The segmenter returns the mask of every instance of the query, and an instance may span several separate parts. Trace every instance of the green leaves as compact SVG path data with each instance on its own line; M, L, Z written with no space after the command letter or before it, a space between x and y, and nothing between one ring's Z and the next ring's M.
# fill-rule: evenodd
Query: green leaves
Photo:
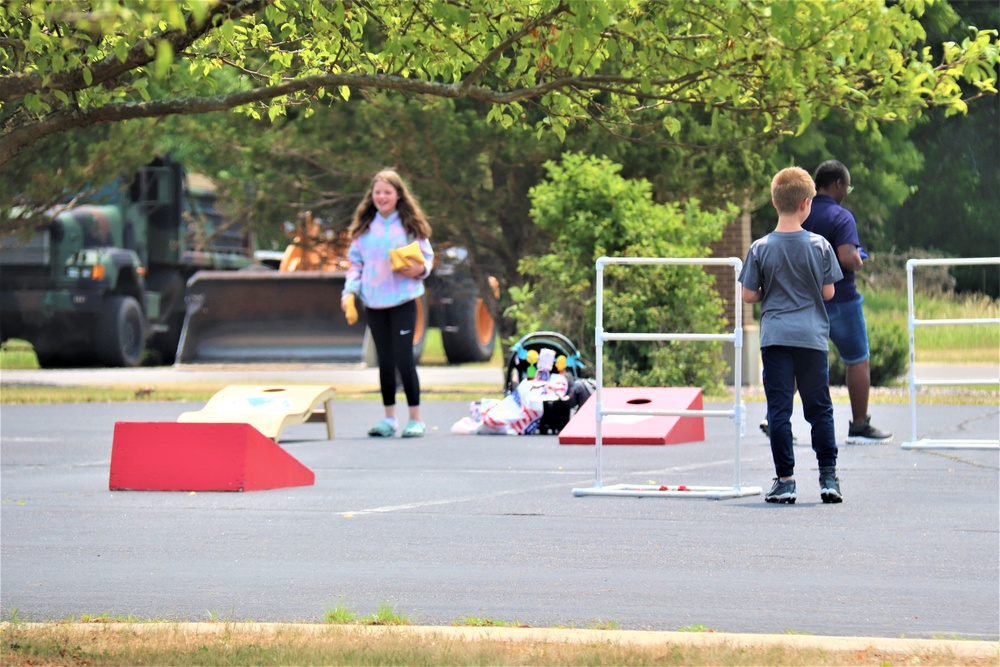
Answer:
M170 71L173 60L173 49L170 43L165 40L159 40L156 45L156 58L154 62L154 76L158 79L163 79Z
M125 4L112 0L8 0L0 17L0 31L9 45L0 50L1 163L48 131L47 114L93 110L93 115L76 116L74 124L121 119L127 114L194 113L234 107L257 115L265 107L312 104L317 90L358 91L398 90L407 94L449 98L469 97L498 108L490 117L504 128L523 124L563 139L575 123L597 123L613 131L660 141L679 132L677 107L701 108L738 121L744 137L804 127L834 110L860 122L915 118L933 106L964 112L963 84L972 85L979 94L996 94L997 31L976 30L964 41L947 45L939 63L920 45L925 35L916 18L925 6L919 0L897 3L808 0L664 2L660 0L603 0L597 3L556 0L377 0L366 3L325 2L321 0L133 0ZM545 119L522 114L522 104L537 110ZM636 122L652 112L660 115L656 123ZM18 116L21 105L34 116ZM170 103L144 107L146 100Z
M719 238L723 227L736 212L704 210L697 200L689 200L683 205L653 203L650 182L621 178L622 166L605 159L567 152L560 163L546 162L548 179L531 190L533 222L554 236L546 254L523 257L518 269L530 286L510 293L514 305L509 309L521 334L534 328L555 329L579 343L590 340L595 326L595 261L602 256L663 257L686 258L708 256L708 245ZM705 273L698 267L608 267L605 274L604 321L606 330L625 332L716 332L721 326L722 303ZM720 381L724 371L717 345L685 346L650 344L611 346L608 350L607 383L637 386L691 385L709 387Z

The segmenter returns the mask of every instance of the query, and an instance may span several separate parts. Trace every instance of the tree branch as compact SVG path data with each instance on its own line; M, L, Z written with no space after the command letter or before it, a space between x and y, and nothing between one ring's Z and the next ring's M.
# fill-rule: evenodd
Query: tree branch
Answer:
M462 80L461 85L464 89L471 87L493 63L501 56L504 51L540 26L546 23L556 16L568 10L568 6L564 1L549 12L536 18L526 22L518 32L512 34L495 47L469 75Z
M214 27L218 18L235 19L258 12L275 0L222 0L219 4L212 7L202 24L196 24L192 14L187 15L185 30L172 30L138 42L130 48L124 62L112 54L90 68L93 76L91 84L87 84L81 69L53 76L48 79L35 72L20 73L0 78L0 101L9 101L18 99L43 88L51 90L78 91L110 81L130 71L147 64L155 59L155 52L147 54L146 49L150 42L166 41L171 44L175 53L183 51Z
M466 97L493 104L505 104L541 96L551 91L573 86L589 88L587 77L567 77L531 87L502 92L480 87L437 83L384 75L336 75L330 74L302 78L252 90L205 97L160 100L145 102L115 104L83 111L71 110L55 112L39 121L13 130L0 138L0 165L4 164L26 146L44 137L65 130L127 120L174 115L198 114L224 110L325 87L347 86L352 89L363 89L392 91L452 99Z

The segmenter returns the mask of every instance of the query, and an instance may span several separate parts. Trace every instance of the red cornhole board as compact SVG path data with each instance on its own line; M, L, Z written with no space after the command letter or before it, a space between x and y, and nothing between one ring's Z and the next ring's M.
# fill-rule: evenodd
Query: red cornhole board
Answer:
M110 490L183 491L248 491L314 485L315 474L270 439L248 424L230 423L118 422L115 426L109 485Z
M602 445L664 445L700 441L704 440L704 417L651 416L645 415L605 415L602 424ZM652 388L602 388L603 409L678 410L703 410L701 388L680 387ZM560 445L581 444L596 444L596 392L580 407L559 434Z

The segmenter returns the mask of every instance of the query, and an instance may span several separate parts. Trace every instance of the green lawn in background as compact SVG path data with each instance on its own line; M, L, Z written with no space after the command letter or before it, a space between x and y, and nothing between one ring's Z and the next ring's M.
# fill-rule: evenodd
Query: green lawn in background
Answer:
M993 325L919 326L915 332L915 345L918 363L1000 363L1000 326ZM917 295L915 299L915 318L920 319L973 319L1000 318L1000 301L991 299L983 295L949 295L935 296ZM865 293L865 309L869 318L892 317L908 322L908 303L906 293L901 291L870 291ZM39 366L29 343L10 339L0 346L0 369L35 369ZM419 364L429 366L447 366L439 329L428 329L426 344ZM476 364L485 367L502 367L505 363L499 339L493 357L487 362Z
M16 339L11 339L0 345L0 369L39 369L38 363L30 343ZM444 351L440 329L432 328L427 331L424 350L419 365L434 366L443 366L448 364ZM500 367L503 362L501 345L498 338L493 356L489 361L478 364L466 364L469 365L481 365L485 367Z
M442 366L449 365L444 350L440 328L432 328L427 330L424 348L419 364L423 366ZM501 367L504 363L501 342L498 335L493 355L487 362L463 364L465 366Z
M917 326L914 331L914 344L916 361L920 363L1000 363L1000 326L992 324ZM914 298L914 319L919 320L958 319L1000 319L1000 302L981 294L931 296L917 293ZM896 317L908 325L909 319L907 294L901 291L865 292L865 315L872 317Z

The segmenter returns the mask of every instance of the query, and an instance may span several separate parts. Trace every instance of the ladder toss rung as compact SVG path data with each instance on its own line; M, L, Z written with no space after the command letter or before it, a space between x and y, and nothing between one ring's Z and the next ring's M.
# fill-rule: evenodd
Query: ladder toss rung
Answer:
M596 324L595 328L597 401L595 413L596 426L595 449L595 483L593 488L579 488L572 490L575 496L593 495L618 496L702 497L716 500L762 494L762 487L743 487L740 482L741 466L740 454L745 408L741 398L742 348L742 301L738 277L744 263L738 258L620 258L600 257L596 263ZM615 485L604 488L601 478L602 423L604 416L634 416L727 417L733 420L735 431L733 487L686 487L683 492L632 485ZM732 410L678 410L602 409L601 394L603 390L603 346L605 341L717 341L731 343L734 347L734 402ZM603 273L605 264L665 265L663 264L731 266L734 271L734 330L730 333L608 333L603 330Z
M906 262L909 334L909 348L910 370L909 374L910 404L911 440L902 444L902 449L1000 449L1000 441L963 440L921 439L917 437L917 419L916 398L917 388L923 386L986 385L1000 384L1000 379L955 379L918 381L916 376L915 361L916 357L915 344L915 331L918 326L930 326L1000 324L1000 318L928 319L917 319L915 313L915 308L913 271L916 266L1000 265L1000 257L979 257L973 258L930 259L911 259Z
M735 342L735 334L708 334L686 333L620 333L614 334L602 333L598 336L605 341L710 341Z

